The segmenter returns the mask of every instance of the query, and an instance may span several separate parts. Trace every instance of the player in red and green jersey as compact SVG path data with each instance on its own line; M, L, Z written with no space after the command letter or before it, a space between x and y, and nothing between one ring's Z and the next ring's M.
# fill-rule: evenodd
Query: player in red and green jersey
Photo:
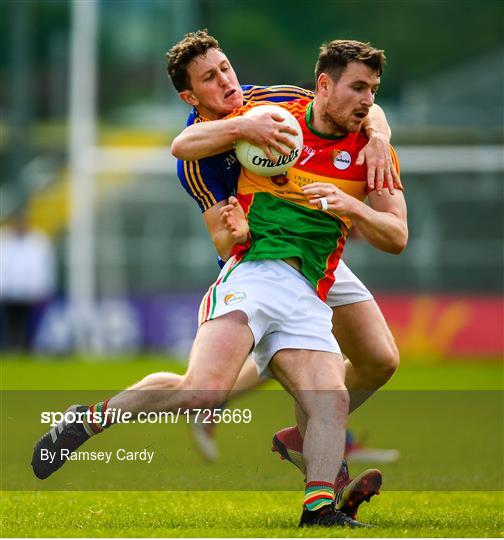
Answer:
M239 180L238 197L248 216L251 232L251 244L244 260L281 257L294 257L298 267L317 290L320 297L324 299L334 282L335 272L352 218L366 231L368 240L378 248L395 253L402 251L407 239L406 211L402 194L398 193L380 198L367 187L364 168L356 164L356 157L366 139L360 132L334 130L334 124L328 129L313 112L319 105L316 98L314 103L300 101L282 105L297 117L303 130L304 149L297 163L284 175L271 178L262 177L243 169ZM289 447L296 447L296 428L277 433L274 442L282 455L298 464L298 452L289 451ZM383 230L369 229L369 212L383 223ZM374 212L361 202L370 194L371 205L379 208L381 215ZM313 209L324 203L325 220L321 219L320 213ZM398 173L399 167L395 153L391 148L391 154ZM352 66L345 76L353 81ZM354 77L357 82L366 79L366 72L359 77ZM388 225L392 235L382 236ZM353 117L366 111L358 107ZM242 109L232 116L246 112L250 106Z
M298 118L303 134L304 145L301 155L295 165L282 175L271 177L260 176L244 168L241 171L238 184L238 198L245 211L250 226L251 240L247 246L244 260L297 258L299 262L299 268L316 290L320 298L325 301L328 293L335 281L335 274L351 223L350 217L328 210L324 213L317 212L306 198L303 188L316 183L328 183L362 202L366 199L369 191L367 183L365 166L356 164L356 157L368 141L366 135L360 131L339 135L324 135L313 128L314 104L310 99L279 104ZM243 114L258 104L248 104L229 117L235 117ZM399 167L395 151L391 147L391 152L397 172Z
M340 296L344 297L337 302L332 299L330 305L334 306L334 329L357 366L356 371L349 366L346 378L361 391L352 408L357 406L368 397L390 377L396 368L398 359L393 340L380 311L371 296L365 297L352 294L349 299L340 286ZM312 127L316 131L332 134L340 138L344 133L355 131L367 114L374 100L375 87L371 88L364 72L364 80L352 78L354 74L350 68L352 63L348 61L354 43L345 43L347 49L342 56L350 52L346 59L340 57L334 65L330 66L334 50L338 56L341 42L332 42L331 47L323 48L317 66L318 92L319 99L318 108L319 115ZM343 206L364 231L367 238L375 246L386 251L399 252L403 249L407 238L407 229L405 225L405 212L398 208L389 209L390 197L380 198L380 191L370 193L370 199L375 208L370 211L354 197L339 197L338 210ZM247 133L245 126L240 130L237 124L226 131L225 123L232 120L209 122L204 126L193 126L191 135L187 130L188 154L177 144L178 155L187 159L199 159L222 150L232 142L232 138ZM328 194L336 193L336 187L313 184L316 189L329 189ZM404 203L401 193L397 197L398 206ZM356 277L352 275L351 283L355 290ZM268 224L274 228L283 221ZM340 234L346 229L341 224ZM333 72L327 77L326 69ZM269 255L264 252L259 258ZM330 226L340 226L331 222ZM342 284L340 277L338 285Z

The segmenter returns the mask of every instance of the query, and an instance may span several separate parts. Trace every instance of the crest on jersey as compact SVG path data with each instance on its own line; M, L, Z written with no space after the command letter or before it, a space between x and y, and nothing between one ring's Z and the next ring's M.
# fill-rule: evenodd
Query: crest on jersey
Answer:
M227 294L224 298L224 303L229 306L229 305L233 305L238 303L242 301L246 298L246 294L243 292L236 292L238 293Z
M346 151L342 150L334 149L332 153L332 157L333 165L339 170L344 170L348 168L351 164L351 158L350 154Z
M286 174L280 174L282 175L278 175L270 177L272 184L273 182L276 186L281 187L285 186L289 181L289 180Z

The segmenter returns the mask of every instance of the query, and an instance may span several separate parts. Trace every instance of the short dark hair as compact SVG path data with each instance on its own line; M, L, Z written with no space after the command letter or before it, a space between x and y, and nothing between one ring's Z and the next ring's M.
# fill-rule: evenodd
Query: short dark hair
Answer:
M386 62L386 58L383 50L376 49L368 43L352 40L334 40L330 42L322 44L315 68L315 76L316 81L321 73L326 73L336 82L349 63L354 62L359 62L363 63L375 71L380 77Z
M208 50L214 48L220 50L219 42L209 34L207 28L186 34L183 39L176 44L166 53L167 65L167 72L178 92L185 90L191 89L190 78L187 69L192 60L198 56L207 54Z

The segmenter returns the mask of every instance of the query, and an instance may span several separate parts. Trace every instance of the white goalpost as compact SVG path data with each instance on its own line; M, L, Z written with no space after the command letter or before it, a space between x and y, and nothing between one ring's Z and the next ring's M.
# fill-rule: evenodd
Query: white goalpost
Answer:
M96 0L73 0L72 5L72 21L70 63L69 106L69 130L68 147L70 171L70 208L69 231L67 247L67 281L70 315L76 348L80 352L89 352L97 348L94 326L95 287L94 232L94 206L95 176L92 166L92 156L96 143L96 70L97 10Z

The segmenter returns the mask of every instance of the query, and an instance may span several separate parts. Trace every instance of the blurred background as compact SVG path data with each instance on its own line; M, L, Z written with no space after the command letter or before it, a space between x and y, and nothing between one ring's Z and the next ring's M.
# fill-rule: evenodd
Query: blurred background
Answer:
M368 41L387 52L388 62L377 101L386 111L401 164L409 211L410 244L400 257L384 254L355 239L348 242L345 260L375 294L396 336L403 357L500 359L504 352L503 288L504 176L504 9L501 1L330 1L92 0L3 1L0 6L0 104L1 109L0 188L0 286L2 349L64 355L74 352L124 355L147 352L169 353L184 361L196 331L196 311L202 294L217 276L216 257L198 208L179 185L169 142L183 129L189 109L180 101L167 76L164 53L187 32L206 27L219 40L243 84L301 84L311 80L320 43L343 37Z

